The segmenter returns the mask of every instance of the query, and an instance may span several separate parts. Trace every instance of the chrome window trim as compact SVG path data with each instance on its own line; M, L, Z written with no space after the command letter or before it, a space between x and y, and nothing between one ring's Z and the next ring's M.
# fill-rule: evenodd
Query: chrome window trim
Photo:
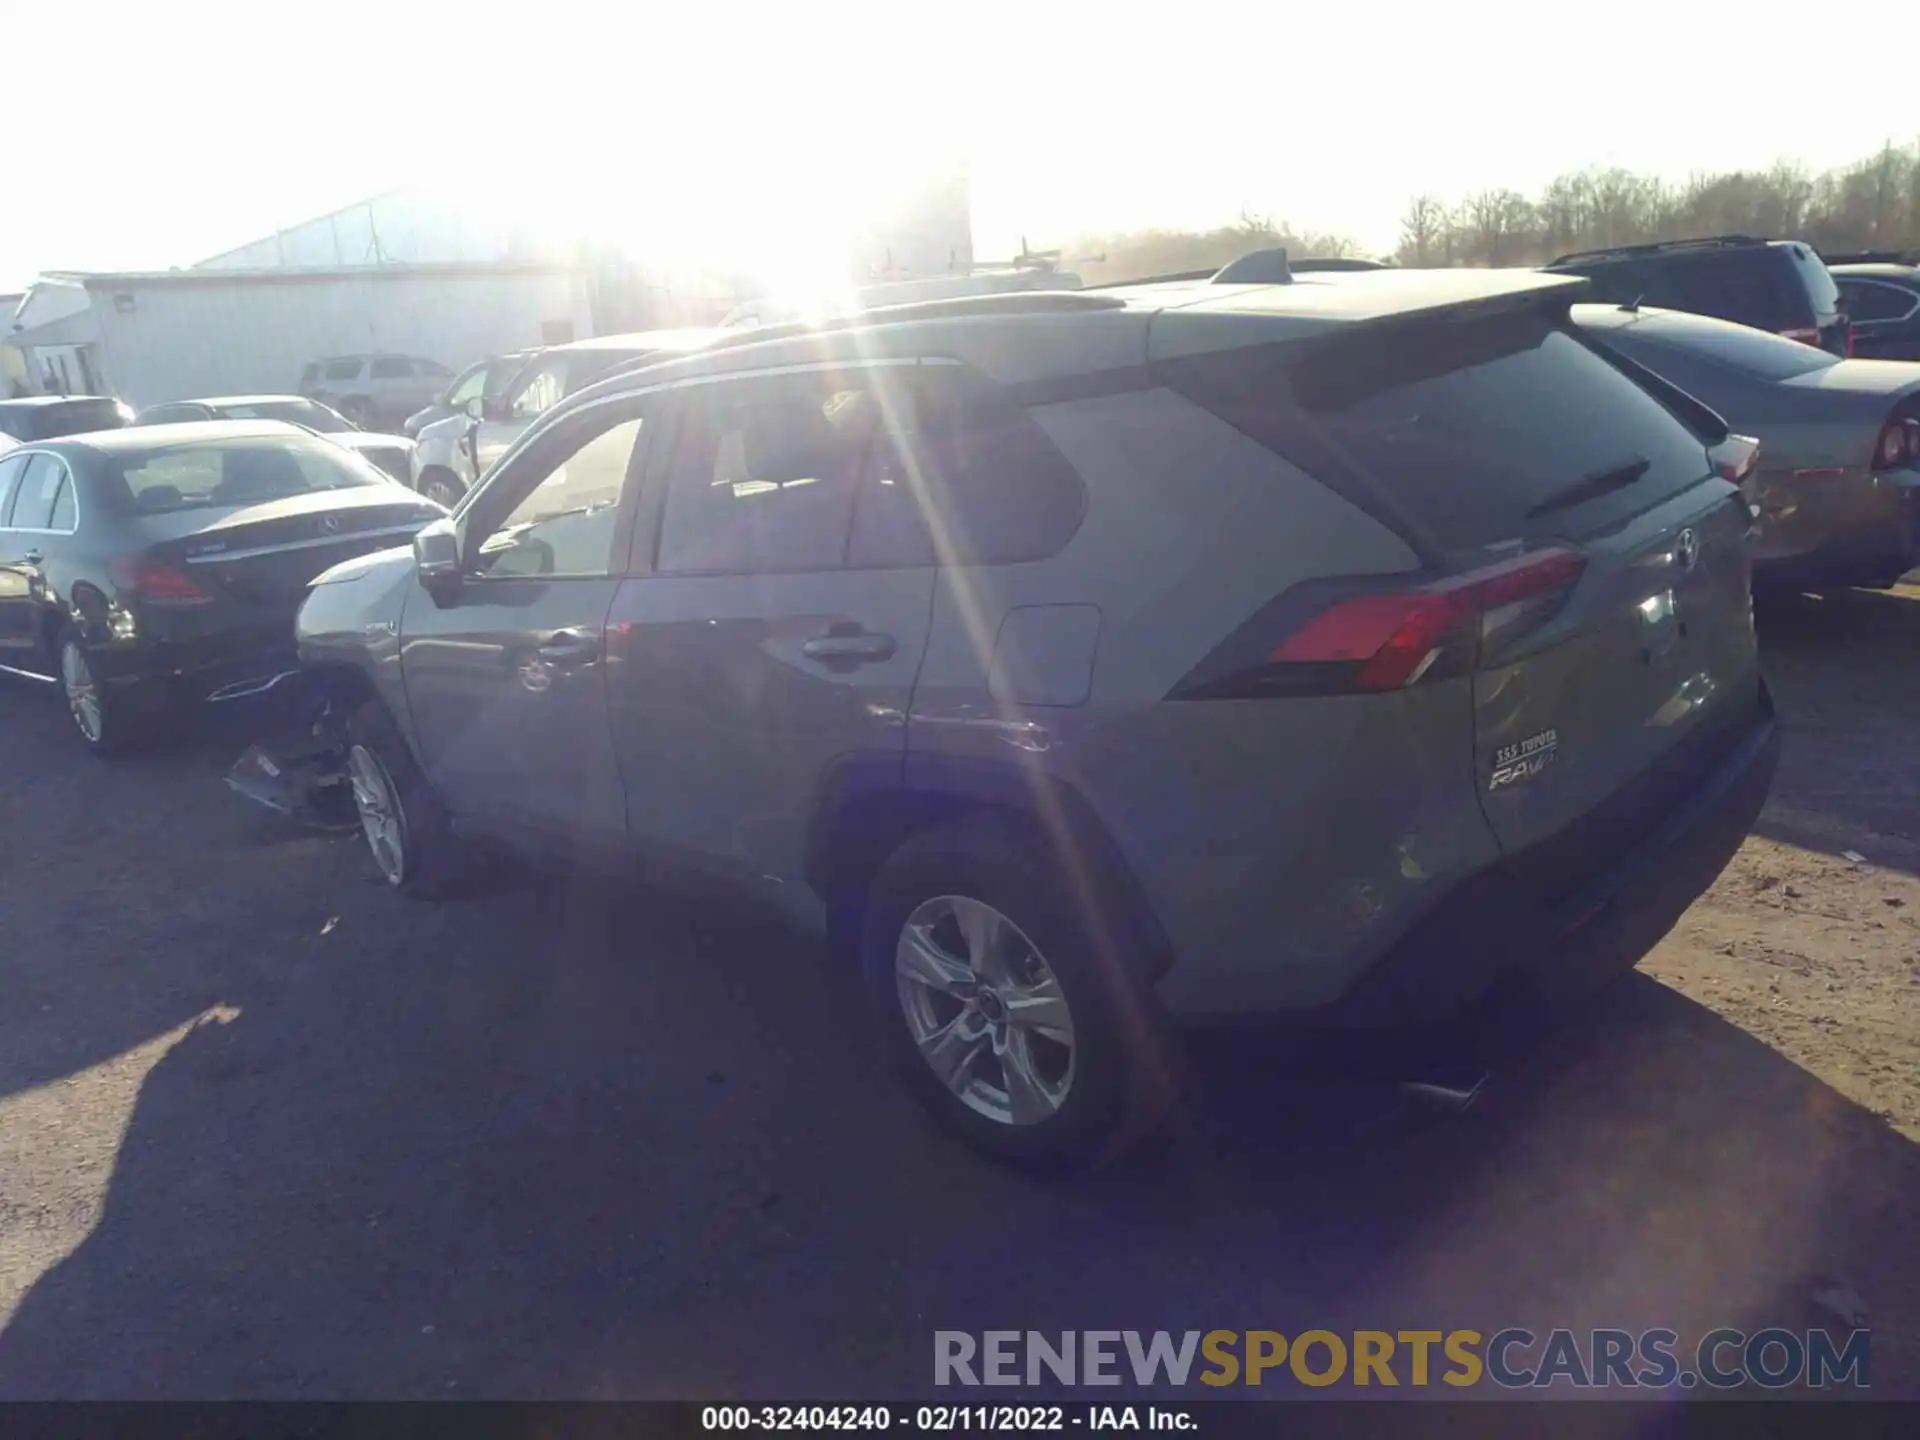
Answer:
M80 488L75 473L62 456L52 451L25 446L6 452L4 458L10 460L23 455L30 460L35 455L43 456L57 463L65 474L74 494L74 526L63 529L6 525L0 525L0 533L71 536L77 533L81 517ZM18 493L14 497L17 508Z

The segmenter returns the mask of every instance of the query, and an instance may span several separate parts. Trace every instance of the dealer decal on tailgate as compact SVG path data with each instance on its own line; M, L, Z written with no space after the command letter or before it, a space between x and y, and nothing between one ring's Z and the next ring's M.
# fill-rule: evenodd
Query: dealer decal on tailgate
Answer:
M1515 743L1497 747L1488 790L1493 791L1531 779L1543 771L1555 759L1558 744L1557 729L1548 729Z

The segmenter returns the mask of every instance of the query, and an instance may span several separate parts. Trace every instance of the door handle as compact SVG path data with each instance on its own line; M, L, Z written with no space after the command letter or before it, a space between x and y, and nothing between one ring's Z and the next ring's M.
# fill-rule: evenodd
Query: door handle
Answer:
M562 630L548 637L537 649L541 660L556 664L573 665L589 663L598 658L600 647L596 638L581 631Z
M896 651L896 640L890 635L858 631L850 633L831 631L827 634L807 640L802 646L802 653L811 658L828 662L861 663L881 661L890 658Z

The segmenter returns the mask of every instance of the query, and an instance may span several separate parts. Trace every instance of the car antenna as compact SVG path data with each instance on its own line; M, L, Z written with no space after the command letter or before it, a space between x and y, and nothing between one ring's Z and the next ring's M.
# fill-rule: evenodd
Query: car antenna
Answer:
M1623 304L1619 307L1622 312L1637 314L1644 298L1644 294L1639 294L1631 302Z

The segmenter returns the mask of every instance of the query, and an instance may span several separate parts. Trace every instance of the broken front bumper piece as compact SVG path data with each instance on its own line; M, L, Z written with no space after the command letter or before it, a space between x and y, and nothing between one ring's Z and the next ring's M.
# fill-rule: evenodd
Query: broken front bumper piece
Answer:
M325 830L350 830L358 824L346 763L346 742L343 728L329 703L317 702L250 745L226 774L226 784L238 793L307 826Z

